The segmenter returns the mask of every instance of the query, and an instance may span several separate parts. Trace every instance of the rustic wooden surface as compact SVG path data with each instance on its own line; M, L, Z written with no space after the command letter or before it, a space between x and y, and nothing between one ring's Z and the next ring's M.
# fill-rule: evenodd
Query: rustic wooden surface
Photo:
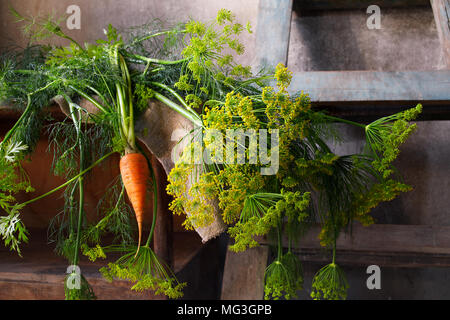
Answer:
M365 9L369 6L375 4L383 8L401 8L417 6L429 6L429 0L379 0L375 1L371 0L298 0L293 2L296 8L308 10L324 10L347 9Z
M65 270L67 263L62 259L55 258L55 253L48 251L42 254L46 246L39 240L37 249L32 245L28 251L30 258L10 261L12 253L0 251L0 299L59 299L64 297L62 282L65 273L55 273L57 269ZM179 232L174 244L172 229L174 221L172 215L168 209L169 200L165 191L166 181L166 173L161 164L145 147L144 151L151 160L159 189L158 196L159 204L153 246L159 257L178 271L191 260L196 253L201 249L202 244L198 236L192 232ZM47 138L44 133L35 150L28 161L23 162L23 168L27 173L36 191L31 194L20 193L16 196L19 202L26 201L50 190L64 182L63 178L52 175L50 171L52 159L52 154L47 151L48 145ZM90 172L86 179L86 212L89 222L97 219L96 205L110 184L119 174L118 162L119 158L118 154L112 156ZM27 228L46 228L53 217L60 212L64 204L61 191L25 207L22 213L23 220ZM100 299L150 299L159 298L150 294L138 295L129 292L128 283L119 281L112 284L107 283L90 264L86 266L88 277ZM9 107L0 107L0 135L4 134L17 118L21 114ZM152 197L151 193L147 205L147 214L144 220L144 230L148 232L152 219ZM51 106L50 111L55 120L60 121L65 117L56 106ZM181 217L175 219L176 229L186 231L181 226ZM39 252L37 256L33 253L33 249ZM33 237L29 241L35 241Z
M54 245L48 244L45 230L33 228L30 232L30 242L22 246L23 259L19 257L15 252L11 252L3 246L0 247L0 300L12 299L29 300L37 299L42 300L59 300L64 299L64 288L63 284L68 264L66 260L56 255L53 251ZM93 288L98 299L116 299L121 300L136 299L164 299L164 296L156 296L151 293L137 293L130 290L131 284L125 281L114 281L110 283L101 276L98 269L119 257L111 253L106 260L99 260L95 262L88 261L86 257L82 257L79 265L82 273L87 279ZM174 273L180 272L193 258L201 249L202 245L199 237L193 233L182 232L184 233L175 233L174 262Z
M267 245L254 248L248 249L246 251L238 253L227 250L222 286L222 291L221 300L258 300L263 299L264 287L264 274L267 264L269 249Z
M294 92L302 90L311 97L311 101L315 103L326 102L366 102L381 101L385 102L392 101L415 102L438 101L450 101L450 70L441 70L437 71L415 71L393 72L371 71L318 71L294 73L290 88Z
M292 6L293 0L260 0L259 2L257 26L256 31L256 49L255 57L257 68L265 66L273 67L280 63L287 64L287 57L291 22Z
M337 254L338 262L343 264L366 265L370 263L386 266L418 267L429 266L450 267L450 226L424 225L400 225L376 224L366 227L355 223L350 231L341 233L337 241ZM314 226L300 239L295 249L304 261L329 261L331 257L330 251L320 245L318 236L321 230L319 226ZM261 243L267 244L267 239L260 239ZM283 240L286 246L288 242L286 238Z
M450 0L430 0L433 11L437 29L442 48L443 56L446 63L447 69L450 69Z

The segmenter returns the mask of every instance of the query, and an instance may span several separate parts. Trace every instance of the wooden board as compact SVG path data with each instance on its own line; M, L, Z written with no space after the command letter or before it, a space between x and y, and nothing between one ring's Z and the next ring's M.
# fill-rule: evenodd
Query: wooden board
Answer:
M313 102L312 104L316 110L325 110L328 114L362 123L369 123L381 117L393 114L416 106L416 104L420 102L423 106L423 110L417 121L450 120L450 101L371 101L369 102Z
M296 0L294 3L294 7L297 9L314 10L325 10L348 9L365 9L371 5L377 5L383 8L405 8L417 6L429 6L429 0Z
M446 62L447 69L450 69L450 0L430 0L433 11L437 29L439 37L441 44L444 61Z
M258 15L256 34L256 48L255 52L257 69L258 68L266 66L273 67L279 63L287 64L287 58L290 32L291 22L292 6L293 0L259 0Z
M248 249L246 251L238 253L228 250L226 256L222 286L221 300L259 300L263 299L264 287L264 275L267 264L269 249L266 245L254 248Z
M352 232L342 233L337 242L337 257L339 263L363 265L375 264L387 266L417 267L422 266L433 266L446 267L450 266L450 226L420 225L400 225L376 224L366 227L359 224L353 224ZM330 251L320 245L318 237L320 230L320 226L315 226L301 239L295 249L304 261L330 261ZM260 243L267 244L267 240L262 239ZM287 238L283 242L287 244Z
M322 102L358 102L387 101L450 101L450 70L442 70L438 71L412 71L392 72L370 71L322 71L304 72L294 73L290 88L291 92L297 92L301 90L310 95L311 101L315 103Z
M0 246L0 300L19 299L57 300L64 299L64 280L68 264L66 260L53 252L53 245L46 244L46 235L45 230L36 230L30 230L31 237L29 244L22 245L23 258L19 257L15 252L11 252L3 246ZM98 299L134 299L164 299L162 295L157 296L149 292L145 293L138 293L130 290L131 284L126 281L114 281L110 283L103 278L98 270L120 256L116 254L109 254L107 260L99 260L95 262L88 261L86 257L82 256L79 266L82 273L93 288ZM174 272L178 273L186 267L201 250L203 246L199 237L193 233L174 233Z

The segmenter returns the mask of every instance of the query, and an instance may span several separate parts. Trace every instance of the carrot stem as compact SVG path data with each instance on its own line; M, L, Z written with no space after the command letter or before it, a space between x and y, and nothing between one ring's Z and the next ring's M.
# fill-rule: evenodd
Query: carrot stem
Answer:
M157 203L158 199L157 194L158 190L156 182L156 179L153 168L149 162L149 166L151 173L152 182L153 188L153 213L152 224L148 239L147 240L145 246L149 246L151 240L153 236L155 227L156 226L157 210ZM147 161L148 163L148 158Z

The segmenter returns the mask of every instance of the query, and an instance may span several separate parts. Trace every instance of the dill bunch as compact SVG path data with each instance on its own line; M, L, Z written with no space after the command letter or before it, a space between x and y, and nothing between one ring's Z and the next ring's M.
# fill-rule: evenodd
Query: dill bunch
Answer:
M281 298L290 299L297 297L297 291L302 290L303 288L303 270L300 261L296 255L289 251L278 259L271 263L266 269L264 279L264 298L268 300L271 299L277 300Z
M5 52L0 55L0 102L1 102L23 113L17 122L6 135L0 145L0 147L9 141L20 142L29 147L23 153L28 154L33 151L39 139L43 125L49 114L45 108L49 106L50 101L57 91L58 81L52 81L45 72L45 56L49 49L42 46L28 46L24 49Z
M317 272L313 279L311 297L315 300L319 300L323 299L330 300L345 300L347 296L348 284L346 277L342 269L334 262L325 266Z
M126 280L134 284L130 289L139 292L149 290L153 291L156 295L162 294L172 299L176 299L182 297L182 290L186 285L186 283L179 283L175 276L165 264L160 260L149 246L145 244L138 252L135 257L137 246L119 247L113 247L105 248L106 250L121 251L127 252L114 263L109 263L107 267L100 268L100 271L105 278L110 281L117 279Z
M391 164L398 156L400 152L399 148L415 130L417 126L415 123L411 123L411 121L417 118L422 111L422 105L418 104L417 106L390 116L380 118L367 125L365 129L366 137L368 145L375 156L373 163L374 168L380 172L385 179L392 175L395 171Z

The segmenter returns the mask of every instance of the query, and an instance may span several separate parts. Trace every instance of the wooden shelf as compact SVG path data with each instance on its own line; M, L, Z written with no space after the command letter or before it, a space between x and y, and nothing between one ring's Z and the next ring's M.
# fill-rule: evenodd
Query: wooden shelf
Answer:
M366 227L356 223L352 227L351 232L342 232L337 242L337 255L338 263L346 265L366 265L375 264L383 266L409 267L413 268L422 267L450 267L450 226L422 225L404 225L376 224ZM294 249L303 261L327 262L331 260L330 251L321 246L318 238L321 228L315 225L300 239L299 243ZM268 244L267 240L261 239L262 244ZM288 242L284 239L286 246Z
M315 103L332 102L351 102L370 103L374 101L419 101L423 102L440 101L444 101L450 105L450 70L441 70L439 71L414 71L392 72L368 71L331 71L303 72L294 74L291 84L295 91L302 90L310 95L311 101Z
M413 107L420 102L423 106L422 120L450 120L450 70L441 70L439 71L414 71L392 72L366 71L324 71L295 73L291 83L292 93L302 90L310 96L312 105L347 118L363 118L367 120L380 117Z
M340 0L336 1L322 0L300 0L294 1L276 0L261 0L259 4L258 23L256 33L256 59L257 67L274 66L280 62L287 64L287 59L291 24L292 8L311 9L335 9L365 7L371 4L377 4L384 7L401 6L425 5L433 9L436 24L444 56L447 61L448 69L442 70L390 72L376 71L324 71L302 72L294 74L290 88L292 93L302 90L310 95L312 104L324 107L337 103L342 107L346 104L359 103L361 109L386 104L407 107L419 102L423 104L426 114L428 105L434 106L432 113L448 116L450 103L450 29L449 25L450 0L432 0L430 5L430 0L411 0L379 1L375 3L367 0ZM337 111L346 111L341 108Z

